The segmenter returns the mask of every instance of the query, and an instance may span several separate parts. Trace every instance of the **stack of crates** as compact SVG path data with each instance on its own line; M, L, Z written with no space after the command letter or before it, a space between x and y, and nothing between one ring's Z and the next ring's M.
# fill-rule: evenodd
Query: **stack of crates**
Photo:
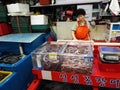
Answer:
M2 5L0 5L0 22L8 22L7 10L6 6Z
M8 58L9 56L13 56L12 55L6 56L4 56L6 52L7 53L19 54L19 43L17 43L13 40L15 42L10 42L10 41L8 42L6 41L2 42L1 40L0 45L0 56L1 60L0 65L0 70L9 71L13 72L14 73L15 71L15 74L12 79L10 77L10 80L4 82L7 82L4 85L0 83L0 90L26 90L28 89L26 89L29 83L33 80L32 70L32 66L31 53L30 55L31 51L32 51L44 42L44 39L46 35L44 34L32 34L34 33L30 34L28 33L26 34L25 34L22 39L23 41L23 38L24 38L28 40L32 39L26 38L24 37L29 34L33 39L33 37L35 37L34 39L35 40L30 43L22 43L22 45L25 56L26 55L25 57L10 59L12 58ZM22 34L17 34L16 38L20 38L19 39L21 38L17 36ZM7 60L7 64L6 62ZM4 39L5 41L5 38ZM8 59L5 59L6 58Z
M14 31L14 33L30 33L31 31L29 25L30 27L30 17L28 16L11 16L10 21L11 19L11 25ZM19 30L20 28L20 32Z

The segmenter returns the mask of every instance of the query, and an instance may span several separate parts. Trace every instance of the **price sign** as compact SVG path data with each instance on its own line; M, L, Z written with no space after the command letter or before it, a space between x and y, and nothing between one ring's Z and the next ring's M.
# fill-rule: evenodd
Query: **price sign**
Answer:
M77 74L70 73L64 72L58 72L52 71L52 80L55 81L65 82L77 84L87 85L94 86L103 87L116 88L120 88L120 79L118 78L112 78L112 79L109 77L94 76L89 75Z

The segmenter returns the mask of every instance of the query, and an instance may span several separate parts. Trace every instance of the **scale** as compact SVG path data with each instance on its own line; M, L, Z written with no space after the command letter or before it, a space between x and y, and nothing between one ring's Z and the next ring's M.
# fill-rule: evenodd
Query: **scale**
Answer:
M100 60L105 63L120 63L120 48L116 47L100 46L99 48L100 56Z
M118 55L114 54L104 54L102 55L104 56L100 57L102 62L111 63L119 63L120 61L120 57Z

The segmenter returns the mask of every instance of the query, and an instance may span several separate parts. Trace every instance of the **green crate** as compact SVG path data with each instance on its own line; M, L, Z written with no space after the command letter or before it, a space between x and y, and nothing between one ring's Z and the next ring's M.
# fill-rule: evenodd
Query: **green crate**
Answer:
M0 12L0 17L7 17L7 13L5 12Z
M0 17L0 22L8 22L9 21L8 17Z
M30 25L30 19L29 18L31 17L27 16L18 16L18 20L20 21L17 21L17 17L15 16L11 16L13 17L10 17L12 27L14 27L18 26L19 23L20 27L29 27Z
M0 5L0 12L6 12L7 14L7 7L3 5Z
M31 29L34 30L45 30L49 28L50 27L48 23L47 25L31 25Z
M11 23L12 27L18 27L20 25L20 27L29 27L31 25L27 24L21 24L16 23L16 24Z
M20 27L20 32L19 31L18 27L12 27L15 34L16 33L30 33L31 31L29 27Z

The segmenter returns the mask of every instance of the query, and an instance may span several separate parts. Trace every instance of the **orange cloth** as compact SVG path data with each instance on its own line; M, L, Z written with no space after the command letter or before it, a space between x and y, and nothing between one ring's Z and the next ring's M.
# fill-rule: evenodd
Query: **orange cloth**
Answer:
M75 32L75 35L78 40L88 40L88 32L89 32L87 24L83 25L85 26L80 26L80 22L78 22L78 26Z

